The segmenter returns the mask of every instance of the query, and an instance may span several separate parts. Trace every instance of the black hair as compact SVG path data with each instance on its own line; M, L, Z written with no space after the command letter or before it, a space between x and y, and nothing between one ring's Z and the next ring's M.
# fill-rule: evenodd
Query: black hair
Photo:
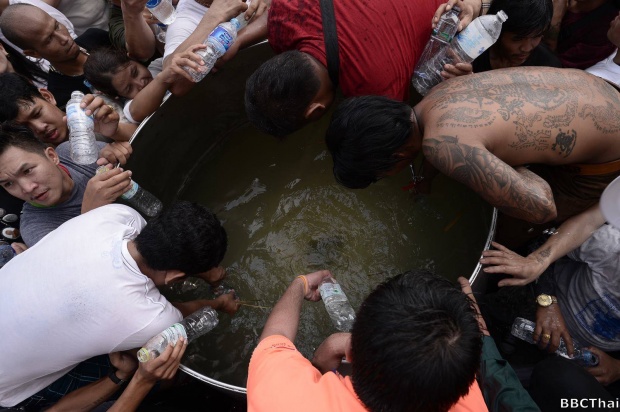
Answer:
M333 170L336 180L341 184L350 188L364 188L379 179L383 173L390 171L400 160L394 155L407 141L410 137L412 130L411 112L412 108L405 103L379 96L362 96L348 99L341 103L334 113L326 133L326 144L333 157L334 165Z
M12 121L16 119L18 115L20 106L27 105L30 103L34 104L35 98L43 99L43 97L36 86L35 86L25 77L16 73L2 73L0 76L0 90L3 90L0 94L0 122Z
M39 11L48 15L45 11L31 4L25 3L17 3L8 6L0 15L0 29L7 40L22 49L27 49L31 47L22 36L18 33L18 29L23 22L22 17L27 14L34 13Z
M18 126L6 123L0 127L0 155L4 154L9 148L14 147L21 149L25 151L38 154L44 157L45 153L45 149L49 146L38 139L36 137L30 129L22 126Z
M295 50L281 53L262 64L248 79L246 83L245 102L246 113L250 121L262 132L279 137L285 136L301 128L306 120L304 115L307 108L320 89L320 80L317 75L310 56Z
M0 39L0 43L8 54L7 59L12 65L14 70L28 79L32 82L37 81L43 83L47 83L47 73L41 69L41 67L16 50L5 42Z
M502 9L509 18L502 24L502 33L509 32L523 38L530 37L538 37L544 34L550 27L553 14L553 4L552 0L493 0L487 14L496 14Z
M119 94L112 84L113 77L119 72L127 67L131 61L125 51L105 47L97 49L90 53L89 57L84 65L84 75L88 82L98 90L107 95L113 97L118 97Z
M205 207L197 203L185 201L180 201L173 204L159 215L151 219L146 226L135 239L136 248L150 268L157 270L179 270L190 276L205 272L219 265L223 258L227 247L227 236L225 231L217 217Z
M482 335L470 300L460 289L445 279L423 270L405 272L381 284L365 299L358 312L351 334L352 381L354 389L359 398L370 411L415 411L425 412L446 411L469 391L479 367L482 347Z

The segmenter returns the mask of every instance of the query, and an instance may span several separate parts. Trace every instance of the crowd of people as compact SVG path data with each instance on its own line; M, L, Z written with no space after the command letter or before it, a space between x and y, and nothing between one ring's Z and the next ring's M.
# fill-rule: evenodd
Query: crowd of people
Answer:
M319 284L333 274L324 270L295 277L270 313L248 368L247 397L249 411L539 411L555 411L587 400L591 410L620 408L620 177L620 1L614 0L369 0L355 4L334 0L172 0L177 16L161 38L161 25L143 0L0 0L0 207L20 214L19 241L11 240L12 256L0 265L0 410L136 410L158 381L171 388L188 341L181 338L158 357L138 365L135 352L150 338L205 305L234 316L241 305L232 291L211 300L169 302L157 288L197 276L216 287L227 276L222 264L229 240L220 220L202 204L177 201L149 220L117 200L132 187L131 171L123 169L133 152L129 141L140 123L156 111L169 94L183 96L196 84L187 70L204 71L204 40L221 24L238 16L248 22L215 67L219 70L242 49L266 39L276 55L262 64L246 81L245 106L248 119L260 131L281 138L325 116L338 101L324 137L333 159L335 180L348 188L361 189L404 170L411 171L416 193L432 193L431 181L439 172L466 185L499 211L496 241L479 259L492 287L487 295L475 297L467 278L455 284L426 270L410 270L382 283L361 303L352 331L330 335L308 360L294 346L304 300L320 301ZM474 60L443 66L442 81L423 98L410 92L412 74L442 13L458 5L460 31L482 14L507 13L498 41ZM86 94L80 105L93 120L100 155L96 163L84 165L72 160L65 107L75 89ZM506 330L517 315L530 318L536 324L533 338L541 350L524 377L507 362ZM570 356L577 341L597 358L598 364L586 368L553 353L564 343ZM527 296L508 311L493 294ZM342 376L338 370L344 360L351 364L351 376Z

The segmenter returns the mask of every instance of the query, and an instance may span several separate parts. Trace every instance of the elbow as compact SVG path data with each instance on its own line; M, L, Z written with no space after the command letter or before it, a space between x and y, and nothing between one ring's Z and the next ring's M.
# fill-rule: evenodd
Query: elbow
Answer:
M551 202L541 207L537 213L533 213L530 220L530 223L537 224L542 224L547 223L556 219L557 217L557 209L554 201L552 199Z

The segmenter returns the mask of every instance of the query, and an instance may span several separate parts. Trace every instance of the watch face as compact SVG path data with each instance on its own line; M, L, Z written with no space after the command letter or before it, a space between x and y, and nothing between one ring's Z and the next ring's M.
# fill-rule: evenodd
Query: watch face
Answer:
M537 297L537 302L540 306L545 307L547 307L551 305L552 304L552 300L551 296L544 294L542 294Z

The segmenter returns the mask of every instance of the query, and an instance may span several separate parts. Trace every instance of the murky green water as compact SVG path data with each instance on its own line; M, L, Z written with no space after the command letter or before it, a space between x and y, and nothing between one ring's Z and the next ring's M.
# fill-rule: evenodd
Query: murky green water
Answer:
M220 148L209 155L197 169L179 198L201 202L216 211L228 233L229 248L223 263L229 269L228 284L233 286L242 299L256 305L272 307L296 275L320 269L329 269L342 285L355 309L375 285L389 277L411 268L430 268L452 279L460 275L470 276L482 249L489 229L491 209L466 188L444 177L435 179L432 195L416 200L400 188L410 182L406 172L394 178L385 179L365 190L350 190L336 184L332 174L332 160L322 140L324 125L308 126L303 133L281 141L254 134L249 127L234 132ZM245 386L248 363L269 311L261 308L242 307L234 318L222 315L218 327L189 347L184 364L204 375L229 384ZM325 337L335 332L322 304L306 302L303 308L296 345L308 357ZM179 286L167 294L171 298L193 299L209 297L209 288L200 281L197 289L181 291Z

